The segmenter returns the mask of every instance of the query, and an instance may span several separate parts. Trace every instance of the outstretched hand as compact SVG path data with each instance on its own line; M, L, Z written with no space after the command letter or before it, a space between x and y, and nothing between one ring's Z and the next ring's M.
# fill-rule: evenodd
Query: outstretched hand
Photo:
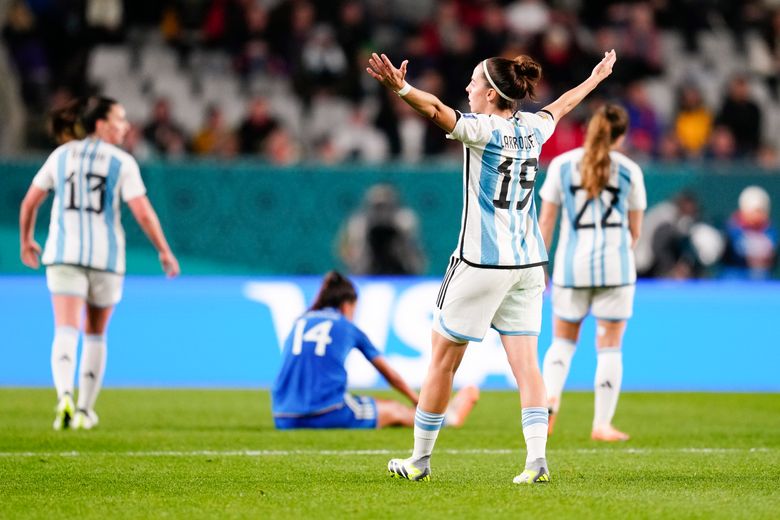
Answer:
M369 67L366 68L366 72L372 77L378 81L384 86L396 92L402 88L404 84L407 68L408 60L405 60L401 63L400 68L396 68L385 54L378 55L377 53L373 53L369 59Z
M600 82L611 74L613 66L616 61L616 54L614 49L604 53L604 58L595 66L591 74L591 76Z

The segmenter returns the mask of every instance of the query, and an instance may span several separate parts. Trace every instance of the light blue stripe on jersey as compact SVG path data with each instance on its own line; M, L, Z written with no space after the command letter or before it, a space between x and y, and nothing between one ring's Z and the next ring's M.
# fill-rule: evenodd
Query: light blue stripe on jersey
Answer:
M121 165L121 161L114 156L111 156L109 163L108 175L106 191L105 212L106 224L108 236L108 257L106 269L110 271L116 271L117 255L117 238L115 232L115 228L114 205L113 200L115 187L118 181Z
M607 285L606 280L605 271L605 257L606 251L607 229L603 222L601 228L602 241L601 248L601 285L603 286ZM605 213L605 205L599 196L598 200L600 208L598 214L603 216Z
M529 263L528 255L525 251L525 258L521 259L517 244L516 235L516 221L518 222L517 226L520 226L519 222L522 217L522 213L516 210L517 204L517 200L516 196L519 191L522 198L522 189L519 185L520 181L520 167L523 160L516 160L512 171L511 179L513 179L511 186L511 190L509 198L509 208L508 212L510 223L510 229L512 252L514 256L516 264ZM517 126L514 127L514 133L519 143L523 142ZM525 247L524 240L524 233L520 233L521 242Z
M593 234L593 239L591 251L590 267L591 279L591 286L596 286L595 256L596 250L597 235L596 220L596 205L595 201L590 205L592 221L594 223Z
M56 192L58 196L58 226L59 230L57 235L56 252L54 263L58 264L63 262L64 254L65 235L64 216L65 181L66 171L67 149L63 149L60 153L57 164L57 188Z
M534 229L534 235L536 240L539 253L539 257L541 262L547 262L549 258L548 259L547 247L541 235L540 228L538 224L536 207L535 202L535 196L532 195L531 200L531 206L530 210L532 217Z
M561 166L561 180L564 197L564 202L569 218L569 232L567 238L564 266L564 287L570 287L574 286L574 256L576 249L578 236L575 228L576 210L574 196L571 191L572 175L572 162L570 161Z
M93 245L93 225L92 212L88 210L89 232L88 236L89 240L87 264L91 266L92 259ZM90 160L88 171L87 173L92 173L93 169L94 161L100 142L99 138L95 144ZM89 201L89 185L87 181L87 198Z
M523 261L524 264L530 264L531 262L530 256L526 239L526 235L528 231L526 228L527 224L527 220L524 212L514 209L517 219L521 227L519 235L522 250L524 258ZM518 162L517 177L517 183L519 187L518 192L517 201L522 201L525 195L522 188L519 184L520 168L522 164L529 156L529 152L522 150L518 153L521 156ZM515 127L515 134L519 142L524 142L523 138L525 134L520 135L518 127ZM514 206L510 206L510 208L516 208L517 204L513 202Z
M534 229L534 234L537 244L541 261L545 262L548 261L547 247L544 243L538 223L535 201L535 195L531 195L531 205L530 212L531 212ZM541 156L542 146L542 136L541 131L535 128L534 132L538 149L537 153L537 157ZM530 188L533 190L536 188ZM536 173L538 174L538 169Z
M79 257L78 264L83 265L84 226L84 205L87 198L85 195L86 191L85 166L86 158L88 154L89 143L90 145L89 139L87 139L85 148L81 151L81 155L78 179L74 179L74 189L77 184L79 188L78 206L79 216Z
M618 178L620 194L619 208L622 215L623 226L621 228L620 256L621 272L621 283L625 285L629 283L629 250L627 242L627 235L629 232L628 207L628 198L630 187L630 174L628 170L620 165L618 171L619 173Z
M490 142L486 144L482 157L482 167L479 182L480 186L479 201L481 212L481 264L495 265L499 263L499 252L497 246L497 233L495 219L495 208L493 201L496 187L500 174L496 174L501 158L501 137L500 130L494 130Z

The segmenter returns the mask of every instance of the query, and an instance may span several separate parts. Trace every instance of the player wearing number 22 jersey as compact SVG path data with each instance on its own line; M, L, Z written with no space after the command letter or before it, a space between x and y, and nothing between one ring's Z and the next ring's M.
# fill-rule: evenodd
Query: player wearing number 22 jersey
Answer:
M645 210L646 198L641 168L635 162L618 151L613 150L608 154L611 161L611 173L609 181L599 196L592 199L582 185L580 167L585 149L577 148L554 158L549 165L546 180L540 191L541 199L563 207L559 238L556 250L553 282L556 286L572 288L597 287L614 287L635 284L636 274L631 234L628 225L628 211Z
M540 193L543 202L540 218L540 229L545 240L550 240L559 212L561 216L560 234L555 257L552 298L554 318L552 344L545 355L543 376L547 393L551 429L559 412L562 392L579 335L581 321L590 313L597 319L597 366L594 391L595 397L592 439L606 441L628 440L628 435L614 428L612 424L622 381L622 337L625 326L632 313L636 276L633 247L640 234L646 199L642 173L638 165L619 151L627 133L628 117L626 110L617 105L608 104L598 109L588 124L584 146L558 156L550 164L547 177Z

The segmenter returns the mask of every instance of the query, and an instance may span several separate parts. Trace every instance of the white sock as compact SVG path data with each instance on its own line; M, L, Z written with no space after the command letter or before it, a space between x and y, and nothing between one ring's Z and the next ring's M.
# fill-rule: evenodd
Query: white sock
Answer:
M80 369L79 390L77 408L84 410L92 410L102 385L106 361L106 339L105 335L85 335L83 343L80 364Z
M570 340L559 338L554 338L552 343L545 355L543 362L543 378L547 394L548 402L552 401L553 412L557 413L560 404L562 392L571 366L571 361L576 349L576 344Z
M414 448L412 456L413 461L425 457L430 457L443 422L444 418L444 414L438 414L426 412L417 407L415 415L414 438Z
M611 424L615 411L620 391L622 379L622 353L620 347L607 347L598 349L596 374L594 382L595 399L593 428Z
M61 399L67 393L73 395L76 364L75 360L79 336L79 330L75 328L67 326L56 326L54 337L52 344L51 361L51 366L53 379L58 398Z
M548 425L548 409L545 407L528 407L522 409L522 427L527 449L526 465L540 458L546 458L546 448Z

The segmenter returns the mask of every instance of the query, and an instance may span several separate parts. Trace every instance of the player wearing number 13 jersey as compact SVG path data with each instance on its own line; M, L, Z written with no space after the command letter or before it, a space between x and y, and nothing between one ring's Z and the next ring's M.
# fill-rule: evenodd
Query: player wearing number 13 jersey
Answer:
M618 151L624 139L628 124L628 116L624 109L616 105L605 105L597 111L588 125L584 147L567 152L553 159L540 194L543 201L540 223L543 237L549 244L558 214L562 210L560 231L553 274L554 339L544 358L544 379L547 392L551 428L558 413L562 391L578 337L581 322L590 311L598 321L597 342L598 357L595 384L595 407L592 436L596 440L612 441L628 439L628 435L615 429L611 424L618 398L622 377L621 341L626 321L631 316L636 276L633 249L639 236L646 198L642 172L637 164Z
M98 422L94 407L104 376L106 353L106 331L113 308L121 298L125 266L124 235L120 220L120 199L127 203L139 224L157 249L163 269L170 277L179 274L178 263L168 245L157 217L149 201L135 159L117 147L123 142L129 126L123 106L110 98L92 97L72 103L52 114L52 130L61 145L54 151L34 178L21 206L20 215L21 260L24 264L34 269L38 268L40 248L34 239L34 226L38 209L50 192L54 193L49 232L42 260L46 267L47 285L52 295L55 323L54 339L52 345L51 366L58 397L54 427L57 431L70 427L92 429ZM76 353L82 326L82 314L84 319L84 338L81 356L78 402L73 402Z

